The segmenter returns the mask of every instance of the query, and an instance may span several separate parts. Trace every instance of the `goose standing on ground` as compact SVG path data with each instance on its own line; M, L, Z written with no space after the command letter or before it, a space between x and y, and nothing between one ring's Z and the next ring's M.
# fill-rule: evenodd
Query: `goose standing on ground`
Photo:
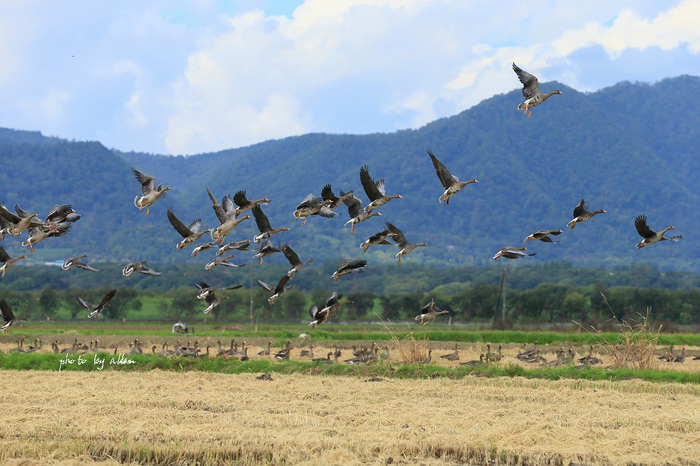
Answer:
M186 246L195 242L200 239L201 236L213 229L209 228L200 232L201 224L201 219L197 219L188 226L185 226L175 215L172 207L167 209L167 217L170 223L173 227L184 239L176 245L177 249L180 250Z
M596 357L592 354L594 349L594 345L591 345L589 350L589 354L586 356L581 358L576 361L580 364L591 365L600 364L603 362L602 359Z
M6 221L10 223L10 227L6 230L14 237L18 237L21 233L30 228L46 227L50 226L37 220L38 214L35 213L22 215L18 216L11 212L0 202L0 216L4 217ZM14 208L17 210L18 206Z
M395 257L398 258L398 263L402 263L402 257L409 254L414 251L418 247L423 246L427 246L427 243L421 242L422 243L411 244L409 243L402 232L396 227L387 221L385 224L387 229L393 233L392 239L396 244L399 250Z
M252 209L256 206L261 205L267 205L271 202L270 199L263 198L256 200L248 200L246 197L246 191L238 191L233 198L233 202L238 206L235 210L235 216L237 217L241 212Z
M287 341L281 350L275 354L275 358L277 359L284 360L288 360L290 355L291 345L291 340L287 340Z
M390 200L398 198L401 199L401 195L397 194L386 196L385 191L385 184L384 179L376 180L376 181L372 179L369 173L367 164L360 169L360 180L367 195L371 202L364 209L366 213L370 213L372 210L382 206L389 202Z
M71 228L71 224L63 222L50 227L32 227L27 230L29 235L28 239L22 242L22 246L30 246L30 252L36 252L36 244L50 237L60 237L66 235Z
M76 222L83 216L77 213L72 207L71 205L54 205L44 221L47 223Z
M439 198L439 202L444 203L444 205L449 205L450 197L456 194L463 189L467 184L478 183L478 180L472 179L461 183L458 178L451 174L449 170L438 160L431 150L427 150L428 155L430 156L435 170L438 177L445 190L443 194Z
M681 236L675 236L668 238L664 237L664 234L668 231L676 228L673 226L669 226L658 232L652 231L647 225L646 219L647 219L646 215L641 215L635 218L635 226L638 233L644 239L634 246L638 249L640 249L645 246L662 241L669 241L676 242L683 238Z
M260 244L258 252L252 257L258 258L258 265L261 265L263 261L263 258L273 254L280 251L280 249L273 246L270 240L265 240Z
M271 353L271 341L268 341L267 348L258 352L258 356L269 356Z
M243 250L247 251L251 240L242 240L244 241L231 242L226 244L218 249L216 253L217 256L222 256L226 252L233 250Z
M354 192L352 190L346 193L344 193L341 189L340 193L340 197L336 196L333 192L330 184L326 184L322 190L321 194L324 201L328 201L327 208L331 210L334 210L343 205L346 199L353 196Z
M7 301L3 299L0 303L0 313L5 323L0 329L1 333L8 333L10 327L14 325L18 320L27 320L22 317L16 317L13 312Z
M83 255L66 259L62 265L61 268L66 271L69 271L73 266L87 271L98 272L100 271L93 268L89 266L89 265L82 261L82 259L88 257L87 253Z
M233 258L236 256L232 254L224 257L218 257L211 261L206 264L204 268L208 271L211 272L214 267L219 266L223 266L233 268L240 268L245 266L245 264L238 265L229 261L229 259Z
M225 287L219 286L211 286L202 280L200 283L195 283L194 286L200 291L197 295L197 299L203 299L207 297L211 293L218 291L232 290L237 289L242 287L242 285L237 285Z
M161 183L156 187L154 187L155 178L132 167L132 170L136 179L142 186L142 197L136 196L134 200L134 204L141 212L142 208L147 208L146 216L147 214L148 216L150 207L155 201L162 197L165 197L166 192L172 189L168 186L162 187Z
M566 225L571 229L575 228L576 224L589 220L594 216L600 213L607 213L607 211L602 209L597 210L593 211L588 211L584 199L581 199L579 203L573 212L573 219Z
M161 276L162 274L151 269L146 265L148 261L142 261L138 262L133 262L128 264L123 268L122 275L128 278L130 278L133 272L137 272L145 275L154 276Z
M523 115L531 116L531 108L540 104L547 100L551 96L555 94L564 94L559 90L555 90L545 94L541 93L539 88L540 84L537 77L523 70L514 63L513 62L512 67L523 86L522 92L523 96L526 100L517 107L518 110L524 110Z
M426 324L431 320L434 320L438 315L450 313L446 310L442 310L435 304L434 300L430 300L432 301L426 305L421 309L421 313L414 320L419 321L422 326Z
M287 273L287 274L291 280L296 273L304 267L308 263L314 260L312 257L302 262L299 258L297 254L287 245L285 244L280 247L282 251L292 267Z
M313 350L314 346L315 345L311 344L308 350L301 350L299 357L304 357L313 359L314 357L314 355Z
M365 254L371 245L393 245L386 238L394 235L395 234L388 229L384 229L384 230L371 236L365 241L359 246Z
M192 257L196 257L199 252L214 248L218 246L220 242L216 241L211 241L213 242L202 243L196 246L193 250L191 254Z
M555 235L555 236L559 235L564 232L561 230L539 230L529 235L529 236L524 239L524 243L533 240L539 240L543 242L557 243L558 242L551 239L549 235Z
M238 219L237 214L232 201L228 196L223 197L221 205L216 199L209 189L207 187L207 192L213 204L213 209L221 225L215 229L212 229L210 234L213 241L218 241L223 244L225 237L237 226L244 220L249 219L251 216L246 215Z
M116 294L116 290L111 290L108 294L104 296L100 303L97 305L92 304L85 301L80 297L77 298L78 301L82 306L91 311L87 317L90 318L97 317L101 311L110 305L109 303Z
M257 205L252 208L252 212L259 230L261 234L254 236L253 241L259 244L261 240L268 239L278 233L284 231L290 231L289 227L283 227L272 229L269 221L267 217L263 212L260 206Z
M685 347L683 347L682 350L681 355L677 356L673 359L673 362L678 363L684 363L685 359Z
M337 316L337 312L345 305L353 304L353 301L340 302L343 296L344 295L334 292L327 300L323 308L319 310L315 305L310 308L309 311L312 321L309 325L313 328L327 321L331 317Z
M501 256L510 259L517 259L521 257L532 256L536 255L536 253L524 253L524 251L528 250L524 247L513 247L511 246L500 249L493 257L492 260L498 260Z
M367 212L363 211L362 206L362 201L357 198L353 196L349 196L344 202L348 209L350 220L346 222L344 226L351 225L351 234L353 234L355 225L364 221L374 216L381 216L382 214L378 212Z
M336 283L340 276L352 273L362 273L363 271L362 267L366 267L368 262L364 260L352 259L345 259L339 266L336 270L331 277Z
M451 361L456 361L460 359L458 349L459 351L459 344L455 344L455 348L454 352L450 353L440 356L443 360L444 359Z
M274 293L267 299L272 305L276 299L283 295L285 292L294 287L293 285L285 286L290 279L289 275L284 275L279 281L277 285L274 289L266 283L258 279L256 280L259 285L264 289L268 291Z
M314 215L318 215L325 218L332 218L337 217L338 214L329 209L327 206L331 201L324 200L317 197L312 194L308 194L296 208L296 209L293 213L296 221L300 218L304 218L302 226L305 224L309 216Z
M1 273L0 278L4 278L5 273L20 260L28 258L23 255L14 258L10 256L2 246L0 246L0 262L4 263L0 269Z
M460 367L461 366L480 367L485 365L486 363L484 354L482 353L479 360L471 360L466 362L460 363Z

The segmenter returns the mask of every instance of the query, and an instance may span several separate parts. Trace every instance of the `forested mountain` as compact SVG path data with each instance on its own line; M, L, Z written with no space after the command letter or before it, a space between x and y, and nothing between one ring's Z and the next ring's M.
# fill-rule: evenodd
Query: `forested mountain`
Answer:
M179 157L112 151L95 142L69 142L26 131L0 130L0 201L44 216L55 203L69 203L84 216L67 237L41 242L32 258L55 260L83 252L100 261L148 260L154 263L192 261L188 250L174 249L180 238L167 222L165 209L171 205L185 224L202 217L204 228L218 224L205 190L208 186L218 198L246 189L250 198L269 197L273 202L264 208L272 224L293 229L274 238L275 243L288 242L303 259L313 257L318 262L338 262L347 256L367 258L371 264L393 262L396 247L374 247L363 256L359 244L389 221L403 230L409 241L429 243L404 259L409 262L431 265L486 265L501 246L520 245L526 236L537 229L565 229L558 244L528 242L527 248L538 254L517 264L567 260L577 266L615 266L644 261L664 269L700 271L697 229L700 224L698 177L700 173L700 121L693 96L700 95L700 78L684 76L649 85L624 83L593 93L582 93L558 83L544 83L542 89L561 89L564 93L535 108L530 119L514 109L521 100L520 90L496 96L456 116L441 119L418 129L386 134L356 135L309 134L216 153ZM294 222L292 211L309 192L318 195L325 184L331 183L335 192L352 190L367 204L357 173L366 164L373 177L386 179L387 192L404 195L379 209L384 215L358 225L353 236L343 224L348 220L347 208L339 208L339 219L310 218L305 226ZM128 167L133 166L156 177L156 181L174 189L152 207L149 217L135 208L132 201L141 190ZM425 149L430 149L459 179L477 178L480 184L469 185L446 206L437 203L442 189ZM646 213L652 230L674 225L684 240L634 249L639 239L634 227L634 217ZM570 231L564 227L581 197L593 208L608 211ZM250 239L256 231L254 221L246 220L229 236L229 240ZM22 250L17 241L8 237L3 244L12 254ZM247 261L250 254L242 253L236 260ZM202 253L202 261L214 254Z

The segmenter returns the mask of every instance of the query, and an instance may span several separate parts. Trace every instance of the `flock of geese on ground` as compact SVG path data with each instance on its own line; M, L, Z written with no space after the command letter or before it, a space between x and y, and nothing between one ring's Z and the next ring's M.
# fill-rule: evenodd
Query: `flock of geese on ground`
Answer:
M191 255L217 247L216 258L205 265L205 270L210 271L216 266L243 267L230 261L236 255L226 253L232 251L247 251L251 240L224 243L227 236L242 222L251 218L246 212L250 211L260 232L252 238L259 246L254 256L260 265L265 257L281 251L292 267L274 286L257 279L258 285L270 293L268 300L272 304L288 290L294 287L287 283L313 259L301 260L295 251L286 243L276 248L269 239L281 232L290 231L288 227L273 228L261 207L271 202L267 197L249 201L246 191L238 191L233 197L225 196L220 203L209 189L206 189L220 226L201 230L201 219L197 219L187 226L176 216L172 207L167 210L167 219L182 239L176 246L179 251L189 245L193 245L208 232L212 241L196 245ZM322 189L320 198L309 193L293 211L294 220L303 219L303 226L312 215L327 218L337 217L336 209L343 205L347 207L350 219L346 223L352 235L357 225L381 214L378 209L394 199L402 199L401 194L387 194L384 179L374 179L369 172L369 167L365 165L359 171L360 182L370 202L363 209L363 202L351 191L335 195L329 183ZM69 205L56 205L43 222L39 221L36 213L29 214L16 205L14 214L0 203L0 235L9 234L16 238L26 230L29 236L22 244L34 252L36 244L50 237L64 236L71 230L71 223L81 218ZM399 248L396 257L399 262L418 247L427 246L426 242L410 243L400 229L386 221L385 228L362 242L360 248L364 253L372 246L393 244ZM563 93L557 90L544 94L540 92L538 78L513 64L513 69L523 86L522 93L526 100L517 107L530 117L532 108L544 102L552 95ZM132 167L133 174L141 186L141 195L135 197L134 204L140 211L145 208L147 216L153 204L171 190L170 186L155 185L154 177ZM444 191L437 200L445 205L449 205L450 199L469 184L478 183L476 179L460 182L429 149L428 154ZM644 215L635 218L635 228L643 240L635 246L639 248L662 241L679 241L681 236L666 238L664 234L675 227L669 226L657 233L649 228ZM309 311L312 320L310 324L314 328L336 314L339 309L350 301L341 302L342 295L334 292L321 309L314 305ZM216 292L240 288L241 285L223 287L211 286L205 281L195 284L198 291L197 297L206 301L205 315L211 313L227 296L217 296ZM582 198L573 211L573 217L567 225L570 229L606 211L602 209L590 211ZM341 263L331 277L336 283L342 275L361 272L368 264L366 260L348 258ZM525 247L508 246L501 249L493 256L494 261L501 258L516 259L537 254L527 252ZM147 266L147 261L128 263L121 273L129 278L134 272L151 276L161 275ZM88 303L78 297L80 304L90 311L87 317L97 317L117 292L113 289L96 305ZM416 318L422 325L449 311L441 310L431 300ZM0 246L0 278L5 276L6 271L26 256L12 257ZM70 271L73 267L92 272L99 272L81 260L88 256L84 254L64 260L63 269ZM551 236L561 235L562 230L539 230L526 237L525 242L536 240L553 243ZM2 315L6 323L1 329L5 332L17 320L6 302L2 300Z
M167 341L161 344L160 351L155 343L151 345L151 354L164 357L225 358L246 361L251 360L248 351L249 347L245 341L238 343L234 337L228 346L218 340L213 344L206 344L203 350L198 339L193 343L189 340L183 344L178 338L172 349ZM336 345L322 357L316 357L314 350L317 346L313 343L305 348L299 348L298 358L302 360L307 359L318 363L339 364L344 351L351 351L352 357L342 361L348 364L363 365L392 360L389 346L384 346L382 351L375 342L369 347L358 347L354 345L350 348L339 349ZM524 343L514 358L524 363L541 365L547 367L556 367L575 364L586 366L602 364L603 359L594 355L595 345L590 345L588 352L579 358L571 346L566 352L563 347L549 351L557 357L549 360L544 357L545 350L537 347L539 342L535 341L533 347L528 349ZM108 352L107 348L100 347L98 339L90 340L89 345L79 342L76 337L71 346L60 348L58 339L51 343L51 352L59 354L78 354ZM463 366L479 367L504 360L502 343L494 353L490 344L486 344L486 353L481 353L478 359L458 363ZM268 341L267 346L255 354L260 357L273 357L279 360L289 360L292 349L292 341L288 340L279 350L272 350L272 341ZM33 345L24 346L25 337L17 340L17 347L12 349L10 353L34 353L42 350L42 339L36 338ZM664 362L685 363L685 346L680 354L675 354L673 344L658 359ZM138 338L129 343L129 349L123 354L127 356L145 354L142 343ZM460 362L459 346L456 342L453 351L439 356L443 361ZM414 362L425 364L431 363L433 350L429 348L425 359ZM119 354L119 346L115 345L113 355ZM692 359L700 361L700 355Z

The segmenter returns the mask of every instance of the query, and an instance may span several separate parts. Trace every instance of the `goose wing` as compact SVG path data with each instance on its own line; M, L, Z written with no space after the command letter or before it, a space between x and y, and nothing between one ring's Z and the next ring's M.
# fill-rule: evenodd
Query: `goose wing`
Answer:
M21 219L16 215L8 210L4 205L5 204L0 203L0 215L1 215L8 221L14 224L18 223Z
M223 199L222 204L223 209L226 215L226 219L233 218L235 215L235 208L233 203L230 197L226 195Z
M527 99L528 99L540 93L539 86L539 82L537 78L533 75L523 70L514 63L512 65L514 71L523 85L522 95Z
M337 270L338 272L346 270L357 269L363 267L367 265L367 260L349 259L345 259L340 265Z
M131 168L135 177L142 186L142 193L144 196L148 194L153 190L155 178L151 176L132 167Z
M369 173L367 164L360 169L360 180L365 191L370 200L373 201L379 198L383 197L383 193L382 193L378 184L373 181ZM383 188L383 180L380 180L382 188Z
M427 150L428 154L431 158L434 168L439 179L444 188L447 189L453 184L459 180L451 174L447 168L438 160L431 150Z
M240 191L236 192L233 198L234 203L239 207L243 207L249 204L250 202L246 197L246 191Z
M355 218L362 214L363 210L362 209L362 201L357 198L353 196L349 196L343 203L348 207L348 211L350 218Z
M585 203L584 199L581 199L579 203L575 208L573 212L573 218L576 218L587 212L588 207L585 204Z
M207 192L213 204L213 209L217 218L221 224L225 223L228 219L225 211L221 205L207 187Z
M260 206L257 205L252 208L252 212L257 225L260 232L263 233L271 230L270 222L267 217L263 212Z
M270 285L266 283L261 281L260 279L256 279L256 281L260 287L261 286L264 289L268 291L268 292L272 292L273 290L273 289Z
M430 300L432 301L430 302L423 307L420 312L421 312L421 315L424 315L429 313L433 311L436 306L435 305L434 300Z
M338 199L338 198L333 192L331 188L331 184L326 184L328 185L325 185L321 192L322 198L327 201L332 201L334 204Z
M15 206L15 210L17 214L20 218L25 218L29 217L30 214L19 207L20 206L16 204Z
M200 290L211 288L206 282L202 281L199 283L195 283L194 286L198 288Z
M11 308L5 299L3 299L0 303L0 313L5 321L6 322L8 322L14 319L14 316Z
M74 212L71 205L55 205L47 215L46 220L48 222L55 218L65 218L70 214Z
M656 232L652 231L648 226L646 220L647 219L646 215L641 215L635 218L635 226L637 231L639 235L645 239L656 235Z
M286 284L290 279L289 275L284 275L279 281L277 285L274 289L275 293L281 293L284 288Z
M167 217L170 223L177 232L184 238L189 237L193 232L190 228L186 227L175 215L172 207L167 209ZM200 220L198 219L195 223L199 224ZM200 228L197 226L197 230Z
M314 305L310 308L309 309L309 313L312 319L315 319L318 312L318 307L315 305Z
M92 305L88 303L80 297L77 297L77 299L80 305L89 310L92 310L95 306Z
M397 245L402 248L409 244L403 233L396 227L392 223L386 222L385 224L388 230L394 234L392 238Z
M341 298L342 300L343 295L336 292L331 293L333 294L326 300L325 307L329 307L337 303Z
M11 257L1 245L0 248L0 262L2 262L4 263L11 259Z
M110 301L112 300L116 293L116 289L115 289L111 291L106 295L105 295L101 301L98 306L99 309L103 309L106 304Z
M315 206L321 203L322 201L323 200L317 197L312 194L308 194L303 200L296 208L298 210L303 208L307 208Z
M301 263L301 262L298 256L292 249L292 248L285 244L281 246L281 249L285 256L292 266L296 266Z
M56 224L56 229L50 232L50 236L56 237L60 237L63 236L69 232L72 227L73 226L69 223L63 222Z

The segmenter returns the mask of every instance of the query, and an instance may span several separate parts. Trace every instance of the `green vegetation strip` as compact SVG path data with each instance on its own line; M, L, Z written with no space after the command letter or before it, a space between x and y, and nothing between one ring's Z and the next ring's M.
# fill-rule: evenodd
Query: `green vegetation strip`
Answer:
M141 372L156 369L179 372L195 371L230 374L251 373L266 373L336 375L367 377L410 378L414 379L443 377L457 379L470 375L488 377L520 377L553 380L566 379L605 380L614 381L636 379L654 382L670 382L700 384L700 374L663 370L650 370L583 368L571 365L555 368L540 367L529 369L514 364L485 366L476 368L461 366L454 368L420 364L411 365L378 364L361 366L345 364L329 364L310 362L263 360L252 360L244 362L230 359L210 358L168 358L150 355L117 356L104 352L79 355L72 354L20 353L0 354L0 369L13 370L83 371L120 370Z

